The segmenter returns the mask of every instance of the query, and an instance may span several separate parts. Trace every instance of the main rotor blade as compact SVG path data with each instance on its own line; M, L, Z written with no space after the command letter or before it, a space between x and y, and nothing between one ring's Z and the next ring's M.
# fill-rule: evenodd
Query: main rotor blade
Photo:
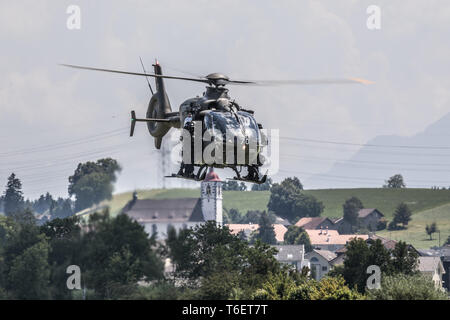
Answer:
M262 80L240 81L230 80L227 84L244 85L267 86L294 85L305 85L328 84L371 84L375 83L369 80L357 78L344 78L340 79L337 78L333 79L315 79L293 80Z
M175 79L182 80L199 82L204 83L210 83L210 81L206 79L189 78L185 77L179 77L173 76L161 75L146 73L131 72L118 70L107 69L88 67L74 65L64 64L59 64L62 66L78 69L106 72L122 74L141 76L160 78L169 79Z

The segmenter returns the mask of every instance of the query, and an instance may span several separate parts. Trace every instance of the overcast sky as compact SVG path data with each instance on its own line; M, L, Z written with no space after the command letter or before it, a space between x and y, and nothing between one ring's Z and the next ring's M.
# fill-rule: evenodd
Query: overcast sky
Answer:
M376 81L372 86L348 85L259 88L230 87L230 93L241 105L255 110L257 119L264 127L280 129L280 136L364 143L377 136L386 134L411 135L422 131L450 111L450 1L403 1L397 0L375 1L109 1L0 1L0 38L1 48L0 71L0 183L5 185L7 177L13 171L22 179L25 196L33 198L47 191L59 196L67 196L67 179L79 161L95 160L109 155L119 160L123 168L116 187L117 192L139 188L156 187L159 182L157 174L158 156L144 126L139 126L133 139L128 137L129 111L133 108L140 114L145 113L150 95L144 78L82 71L59 67L57 63L66 63L140 71L139 55L143 57L149 69L152 61L158 57L165 73L180 75L180 71L203 75L213 72L222 72L233 78L252 79L291 79L333 77L358 77ZM311 161L311 157L330 159L350 158L357 149L350 149L345 153L335 148L315 148L309 144L289 144L282 140L281 151L282 172L274 178L278 180L296 170L306 173L298 176L303 180L314 174L325 172L333 165L333 161ZM173 110L186 99L204 92L203 84L167 81L166 85ZM368 5L377 4L381 10L381 30L369 30L366 25ZM81 8L81 30L69 30L66 25L68 6L74 4Z

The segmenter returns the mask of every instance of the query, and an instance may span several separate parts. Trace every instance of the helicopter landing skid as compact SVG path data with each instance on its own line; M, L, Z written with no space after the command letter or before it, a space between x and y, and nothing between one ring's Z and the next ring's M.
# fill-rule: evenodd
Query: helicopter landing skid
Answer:
M259 178L259 172L255 170L253 174L248 173L250 177L246 176L243 177L241 176L239 171L235 168L232 169L235 171L236 175L235 177L228 179L230 180L234 180L238 181L249 182L258 184L262 184L266 182L267 176L267 170L264 176L260 179Z
M247 179L244 177L238 177L228 178L228 180L232 180L239 181L248 182L252 183L261 184L265 183L267 178L267 175L265 175L260 179L262 180Z
M175 174L171 174L173 175L165 176L165 178L181 178L194 181L201 181L204 179L199 178L196 176L195 175L191 176L187 176Z
M184 175L182 174L173 174L169 176L165 176L165 177L170 178L181 178L194 181L202 181L205 179L207 171L207 166L201 166L198 171L197 174Z

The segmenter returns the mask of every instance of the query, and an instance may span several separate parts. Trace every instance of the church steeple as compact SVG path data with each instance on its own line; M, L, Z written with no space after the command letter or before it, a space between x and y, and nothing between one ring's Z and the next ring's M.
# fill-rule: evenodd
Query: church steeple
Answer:
M218 175L214 172L213 168L210 168L209 171L204 180L201 184L201 197L202 211L205 221L212 220L217 221L217 224L222 225L223 221L222 202L222 183Z

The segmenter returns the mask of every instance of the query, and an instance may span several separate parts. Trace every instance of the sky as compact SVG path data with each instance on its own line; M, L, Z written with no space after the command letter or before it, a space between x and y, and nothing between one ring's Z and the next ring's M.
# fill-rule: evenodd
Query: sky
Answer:
M309 181L311 177L329 171L336 159L350 159L359 149L318 145L285 139L286 137L363 144L381 135L411 136L420 132L450 112L450 28L450 5L449 1L397 0L373 1L137 1L0 1L0 41L1 45L0 74L0 184L4 184L12 171L22 180L24 195L32 199L48 191L57 196L67 196L68 176L72 174L78 163L110 156L118 160L123 168L116 185L116 192L160 186L160 156L144 126L139 126L133 138L128 137L130 109L144 115L150 97L145 78L101 73L63 68L57 64L65 63L141 72L140 55L149 70L155 58L159 60L165 74L181 75L194 74L202 76L214 72L222 72L235 79L293 79L347 77L365 78L376 82L371 85L290 86L282 87L229 87L231 96L243 106L255 110L256 119L266 128L280 129L280 171L273 178L277 181L296 172L307 188L333 187L333 180ZM174 112L183 101L204 92L204 84L167 80L166 87ZM380 29L370 30L367 26L369 5L377 5L380 10ZM67 8L76 4L80 9L80 29L69 29ZM195 186L170 179L166 186ZM357 180L348 186L359 187ZM229 173L218 172L223 178Z

